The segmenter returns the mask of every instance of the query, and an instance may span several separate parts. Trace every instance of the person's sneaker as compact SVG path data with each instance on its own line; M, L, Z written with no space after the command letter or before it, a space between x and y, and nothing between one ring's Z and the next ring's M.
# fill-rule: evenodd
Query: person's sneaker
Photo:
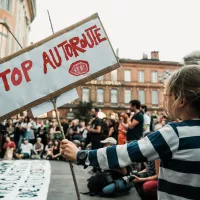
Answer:
M15 155L18 160L19 158L19 154L17 152Z

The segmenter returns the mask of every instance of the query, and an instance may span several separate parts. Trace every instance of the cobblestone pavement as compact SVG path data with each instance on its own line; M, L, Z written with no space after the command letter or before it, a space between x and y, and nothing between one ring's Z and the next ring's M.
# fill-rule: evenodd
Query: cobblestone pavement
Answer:
M48 196L47 200L75 200L77 199L74 186L70 169L69 164L66 162L55 161L51 161L51 181L49 189ZM82 167L74 165L74 169L80 192L84 192L85 191L87 182L86 181L91 175L87 173L89 169L85 170ZM126 196L117 198L113 198L113 199L130 200L140 200L135 189L136 188L132 188L130 194ZM81 200L105 200L108 198L96 197L98 196L92 197L91 197L87 195L82 195L81 193ZM112 200L112 198L109 198L109 200Z

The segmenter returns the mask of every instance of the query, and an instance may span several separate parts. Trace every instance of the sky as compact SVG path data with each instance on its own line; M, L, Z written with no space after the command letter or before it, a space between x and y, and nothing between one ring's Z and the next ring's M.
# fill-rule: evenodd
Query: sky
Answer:
M150 51L159 51L160 60L169 61L181 61L185 55L195 50L200 50L200 0L116 0L36 0L37 4L37 15L31 26L29 41L34 43L43 39L52 34L52 32L47 12L49 10L55 32L67 27L97 12L101 19L110 40L114 49L114 50L119 49L119 58L142 59L143 53L147 54L150 59Z

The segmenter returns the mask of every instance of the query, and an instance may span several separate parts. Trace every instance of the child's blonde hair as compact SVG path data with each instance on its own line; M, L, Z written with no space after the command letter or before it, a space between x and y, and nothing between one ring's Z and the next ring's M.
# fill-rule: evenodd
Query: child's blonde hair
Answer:
M167 86L167 93L174 96L176 100L182 99L186 99L187 102L190 107L194 109L195 112L200 114L200 65L187 65L182 67L171 75L168 81ZM200 64L200 62L199 62L197 62L197 52L194 52L194 54L191 54L185 57L185 63L188 64L192 63L195 64ZM200 61L200 51L199 53L199 61ZM196 63L193 63L193 59L194 61Z

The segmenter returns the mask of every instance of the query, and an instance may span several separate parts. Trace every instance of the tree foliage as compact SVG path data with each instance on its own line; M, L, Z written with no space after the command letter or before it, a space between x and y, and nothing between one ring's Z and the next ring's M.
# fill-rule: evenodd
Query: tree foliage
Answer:
M77 112L75 114L77 119L86 121L87 122L90 120L91 116L90 117L90 112L93 106L92 102L79 102L79 105L77 107Z

